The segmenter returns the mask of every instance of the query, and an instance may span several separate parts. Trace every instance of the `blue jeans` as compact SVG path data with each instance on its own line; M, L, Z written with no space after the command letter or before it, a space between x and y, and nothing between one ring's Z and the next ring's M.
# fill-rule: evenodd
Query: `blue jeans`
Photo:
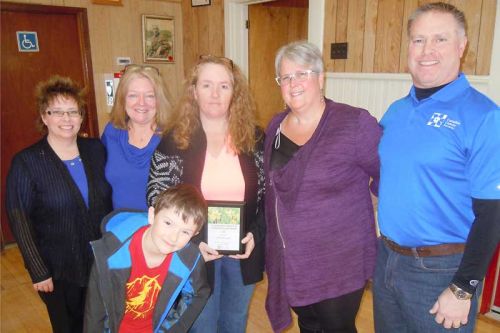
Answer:
M462 254L430 257L406 256L393 251L379 238L376 268L373 283L375 332L380 333L402 333L473 332L475 324L479 295L482 290L479 285L472 301L467 324L457 329L446 329L441 325L435 322L435 316L429 313L430 310L440 294L448 287L461 261Z
M248 309L251 297L255 288L254 284L244 286L243 283L239 260L226 257L214 261L215 270L214 285L213 292L204 308L190 330L189 333L245 333L248 314Z

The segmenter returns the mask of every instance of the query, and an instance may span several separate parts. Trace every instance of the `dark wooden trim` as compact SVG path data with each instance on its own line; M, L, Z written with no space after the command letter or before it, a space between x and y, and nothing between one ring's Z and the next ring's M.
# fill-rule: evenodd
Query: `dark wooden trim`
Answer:
M309 8L309 0L277 0L275 1L274 1L262 3L263 6L268 7L281 7L302 8Z
M89 31L88 24L87 9L81 7L82 11L78 12L78 20L82 53L82 62L84 67L84 71L83 75L87 89L87 116L88 126L90 133L88 133L90 137L99 137L96 101L94 83L92 61L91 55Z

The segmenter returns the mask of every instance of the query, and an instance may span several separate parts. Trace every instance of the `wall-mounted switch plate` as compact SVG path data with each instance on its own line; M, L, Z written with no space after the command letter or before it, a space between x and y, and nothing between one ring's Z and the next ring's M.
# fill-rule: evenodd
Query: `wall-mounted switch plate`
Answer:
M331 59L347 59L348 48L348 44L347 42L345 43L332 43L331 46Z
M114 83L112 79L106 79L105 82L106 97L107 105L109 106L113 106L114 102L114 91L115 93Z

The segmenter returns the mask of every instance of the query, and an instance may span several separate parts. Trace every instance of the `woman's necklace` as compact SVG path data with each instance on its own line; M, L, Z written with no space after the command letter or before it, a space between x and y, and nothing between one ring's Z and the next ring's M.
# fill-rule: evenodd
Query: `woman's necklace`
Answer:
M143 148L148 145L149 142L154 133L154 132L153 128L149 126L141 127L137 128L136 126L130 126L128 130L129 138L129 142L130 144L139 148Z
M293 111L288 114L282 124L285 125L280 129L285 135L295 143L299 145L303 145L311 138L315 131L319 123L324 112L324 103L322 103L322 110L315 113L313 117L307 120L303 118L298 117Z
M75 140L69 144L60 142L58 140L54 140L50 135L47 137L47 141L52 149L61 160L72 160L79 156L79 153L78 146Z

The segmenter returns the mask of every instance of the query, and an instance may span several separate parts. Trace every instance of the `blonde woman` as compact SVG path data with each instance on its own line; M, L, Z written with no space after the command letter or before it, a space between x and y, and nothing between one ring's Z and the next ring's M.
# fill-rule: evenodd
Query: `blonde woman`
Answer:
M171 106L165 84L157 68L152 66L128 65L125 70L117 90L115 102L111 114L111 119L105 129L101 139L107 150L108 156L106 167L106 176L113 189L113 203L114 209L123 208L147 210L146 199L146 185L151 157L160 141L160 134L166 127Z

